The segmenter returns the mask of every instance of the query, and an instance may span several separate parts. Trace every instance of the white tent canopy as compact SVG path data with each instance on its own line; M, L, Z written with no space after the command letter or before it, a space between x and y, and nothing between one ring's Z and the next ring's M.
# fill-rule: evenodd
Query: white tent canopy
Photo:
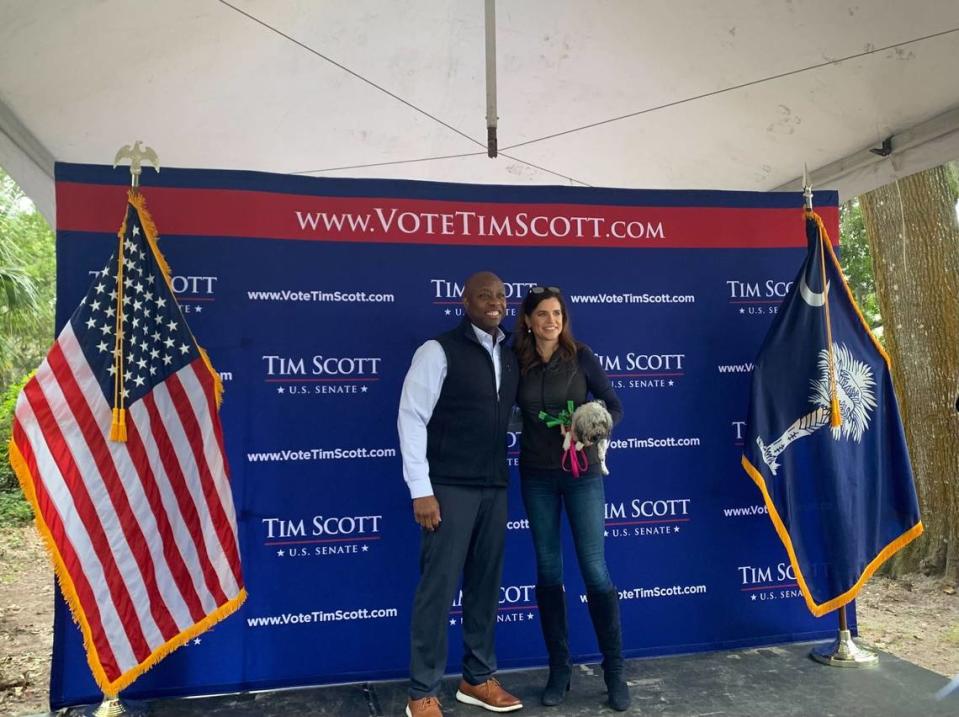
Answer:
M329 176L378 177L509 184L584 184L615 187L748 189L796 188L805 162L816 187L838 188L844 198L959 156L959 3L954 0L737 0L500 0L496 6L500 157L487 158L483 0L228 0L98 0L0 0L0 164L20 183L48 218L54 217L53 162L108 163L121 145L140 139L156 149L164 166L247 169ZM890 138L885 156L872 152Z

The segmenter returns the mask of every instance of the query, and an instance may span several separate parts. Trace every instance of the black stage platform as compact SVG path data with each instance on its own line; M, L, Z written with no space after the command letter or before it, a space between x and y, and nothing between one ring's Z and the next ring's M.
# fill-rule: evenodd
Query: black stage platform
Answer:
M834 715L838 717L959 716L959 693L938 702L933 695L948 682L947 678L882 652L876 667L857 669L821 666L808 657L811 644L791 644L779 646L628 661L628 677L634 704L627 713L616 713L604 704L605 692L600 669L594 665L576 666L567 702L558 707L543 707L537 698L546 674L543 669L499 673L505 687L524 701L525 708L513 714L531 717L580 717L609 714L715 717L800 717ZM340 717L402 717L406 701L405 682L394 681L214 697L155 701L146 705L150 714L165 717L279 717L325 715ZM481 717L494 713L455 702L456 679L446 679L441 700L447 717ZM65 712L70 717L83 713L75 708Z

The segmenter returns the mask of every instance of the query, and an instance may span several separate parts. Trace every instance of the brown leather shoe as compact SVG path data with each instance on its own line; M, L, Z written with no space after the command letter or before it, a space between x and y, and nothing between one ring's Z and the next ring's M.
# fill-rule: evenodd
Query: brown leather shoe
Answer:
M500 713L510 712L521 709L523 706L520 700L504 690L496 678L491 678L478 686L471 685L464 680L460 682L455 698L460 702L481 707L490 711Z
M427 696L420 699L409 699L405 711L406 717L442 717L441 705L438 699L434 696Z

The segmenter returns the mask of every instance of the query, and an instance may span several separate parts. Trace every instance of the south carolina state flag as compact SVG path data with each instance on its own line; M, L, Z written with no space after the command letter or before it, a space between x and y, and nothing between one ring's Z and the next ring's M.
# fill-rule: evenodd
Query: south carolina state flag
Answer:
M115 255L97 273L86 296L58 336L47 357L24 388L16 404L10 447L10 460L34 511L36 523L52 558L60 587L82 632L91 672L104 693L112 696L177 647L236 610L245 599L234 510L218 411L219 379L186 324L172 292L168 267L157 249L155 230L141 195L131 192Z
M806 219L808 254L765 340L755 364L742 465L762 492L773 523L787 551L809 610L818 617L853 600L864 583L887 558L922 533L913 477L890 374L888 356L870 332L849 291L819 215L809 212Z

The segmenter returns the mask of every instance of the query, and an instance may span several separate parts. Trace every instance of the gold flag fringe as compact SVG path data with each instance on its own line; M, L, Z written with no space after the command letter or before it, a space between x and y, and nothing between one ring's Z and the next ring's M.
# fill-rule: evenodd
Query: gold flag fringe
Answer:
M73 620L80 628L86 650L87 661L97 685L105 694L116 695L170 653L236 611L246 601L247 593L245 588L241 589L237 596L220 606L200 621L176 635L158 647L140 663L113 680L109 679L99 661L90 625L86 619L75 587L52 534L42 517L33 486L33 477L27 464L12 438L9 443L9 457L11 465L23 491L34 512L34 522L54 566L55 575L68 606Z

